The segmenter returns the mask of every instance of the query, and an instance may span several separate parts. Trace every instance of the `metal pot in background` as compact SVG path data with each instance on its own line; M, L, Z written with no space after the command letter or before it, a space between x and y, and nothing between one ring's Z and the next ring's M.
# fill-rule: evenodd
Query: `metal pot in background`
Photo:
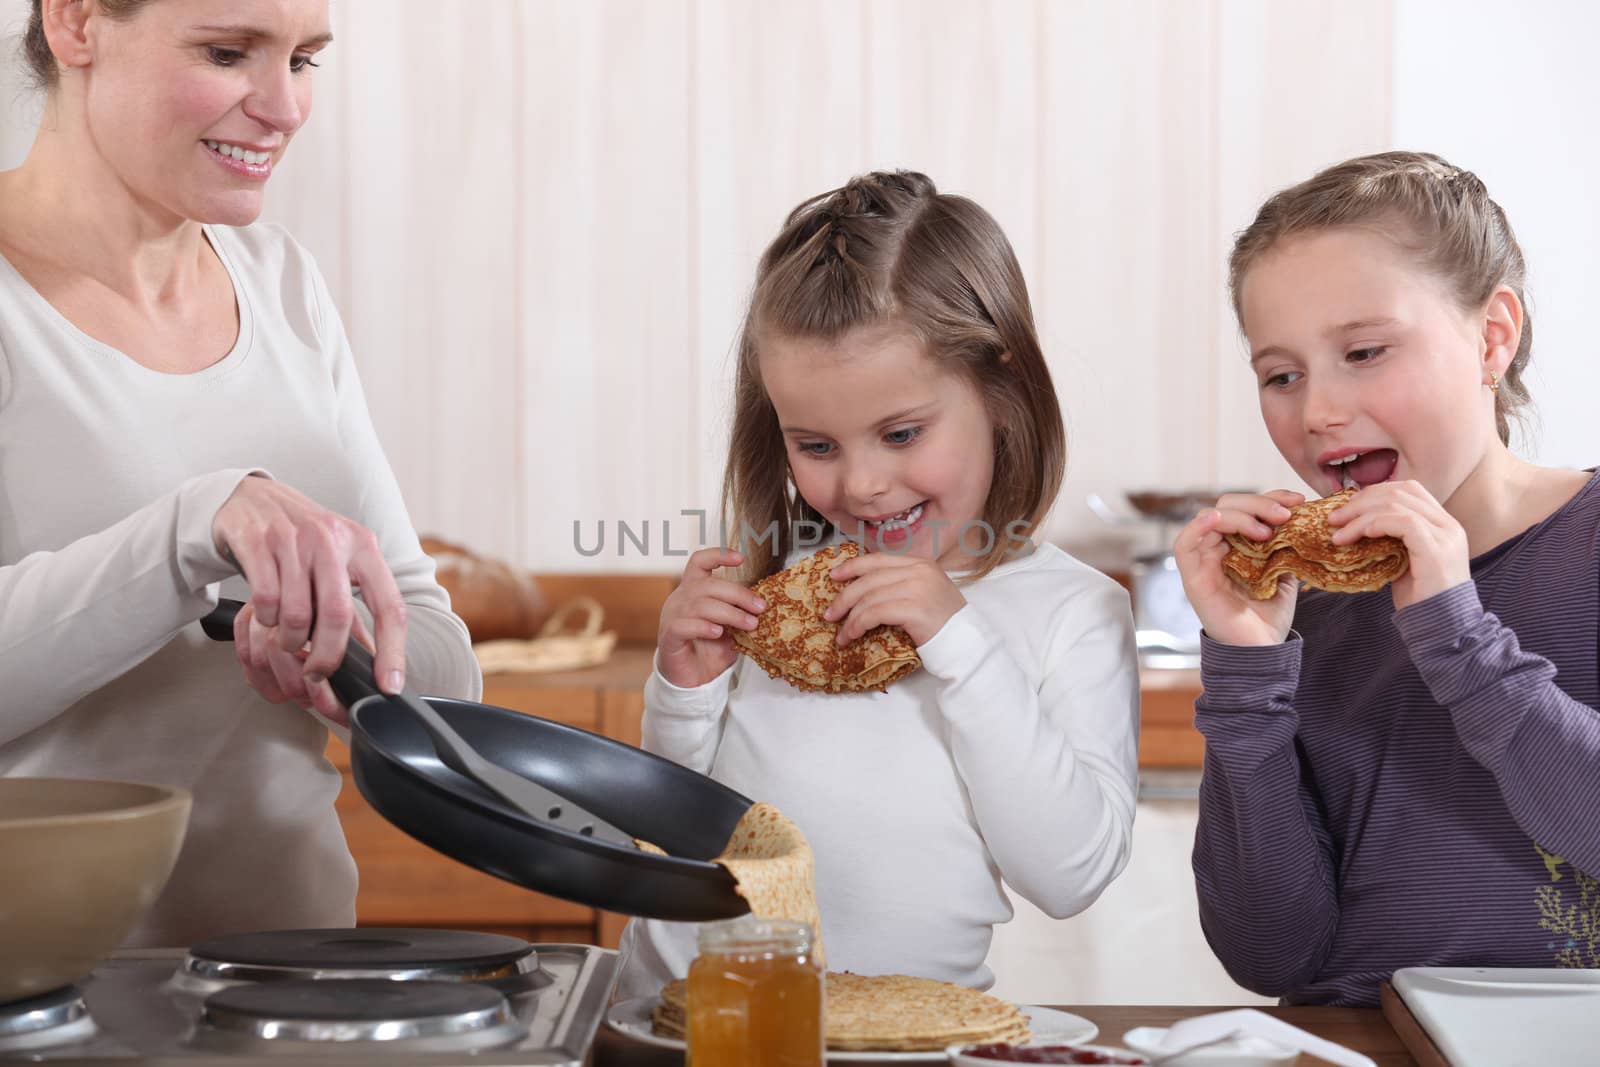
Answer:
M1087 504L1096 515L1112 526L1154 529L1156 549L1134 555L1130 570L1133 608L1141 667L1175 669L1198 668L1201 625L1186 597L1171 546L1178 529L1202 509L1213 505L1222 492L1201 490L1177 491L1149 491L1126 492L1125 499L1134 514L1113 507L1097 494L1088 494Z

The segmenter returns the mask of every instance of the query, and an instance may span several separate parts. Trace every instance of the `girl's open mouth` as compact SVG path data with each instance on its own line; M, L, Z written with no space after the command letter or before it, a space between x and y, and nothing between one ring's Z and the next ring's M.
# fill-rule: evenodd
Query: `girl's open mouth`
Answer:
M919 527L924 511L926 500L893 516L876 522L864 522L863 526L870 543L874 542L885 545L901 543L910 538Z
M1358 488L1386 481L1393 476L1398 462L1398 454L1394 449L1380 448L1341 457L1320 465L1332 483L1332 491L1348 488Z

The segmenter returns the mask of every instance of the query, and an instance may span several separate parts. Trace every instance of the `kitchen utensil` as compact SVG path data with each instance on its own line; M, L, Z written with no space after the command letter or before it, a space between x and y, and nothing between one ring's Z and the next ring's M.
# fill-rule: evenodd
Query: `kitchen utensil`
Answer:
M1143 1027L1128 1031L1123 1038L1129 1046L1151 1056L1173 1056L1173 1065L1227 1064L1237 1066L1263 1067L1292 1064L1300 1052L1309 1053L1340 1067L1376 1067L1375 1061L1363 1054L1310 1033L1298 1027L1254 1009L1238 1009L1181 1019L1166 1029ZM1226 1039L1238 1039L1237 1046Z
M179 788L106 780L0 777L0 978L0 1002L31 998L75 981L116 948L154 902L169 877L186 830L191 803L190 793Z
M625 847L634 847L632 838L570 801L534 781L507 770L481 756L438 713L407 687L398 694L384 694L375 688L373 654L352 638L349 642L341 669L349 676L335 684L346 704L352 708L369 701L384 701L406 708L422 725L445 766L489 789L530 819ZM215 640L228 640L232 638L234 619L243 603L224 599L202 622L203 630Z
M515 884L605 910L671 920L694 921L731 917L748 912L748 903L735 892L732 874L710 860L721 852L751 800L717 782L673 762L597 734L503 708L435 697L422 698L474 751L502 770L533 781L629 837L629 845L618 844L528 816L489 788L443 763L431 736L413 710L378 693L367 656L348 657L328 679L341 700L351 707L351 765L356 785L368 802L389 822L443 854ZM217 640L231 640L231 626L217 618L206 632ZM660 856L631 846L632 838L657 844L669 854Z
M1149 490L1128 492L1124 498L1137 515L1129 515L1093 492L1086 499L1091 510L1110 526L1123 527L1155 525L1155 549L1135 554L1129 570L1137 645L1142 666L1160 668L1190 668L1198 666L1200 623L1186 597L1171 546L1176 527L1191 520L1198 511L1213 504L1220 494L1202 490L1171 492Z

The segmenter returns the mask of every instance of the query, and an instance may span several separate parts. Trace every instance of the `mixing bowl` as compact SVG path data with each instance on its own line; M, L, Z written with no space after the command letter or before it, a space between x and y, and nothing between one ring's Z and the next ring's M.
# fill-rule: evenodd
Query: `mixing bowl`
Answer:
M192 799L184 789L116 781L54 778L0 778L0 1002L29 998L76 981L121 943L156 899L172 871L187 825Z

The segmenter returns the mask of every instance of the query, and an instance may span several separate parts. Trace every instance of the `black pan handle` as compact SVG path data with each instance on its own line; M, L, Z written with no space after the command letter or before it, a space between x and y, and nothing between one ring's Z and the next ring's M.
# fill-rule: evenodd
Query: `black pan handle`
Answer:
M381 694L375 683L373 655L352 638L342 661L328 679L337 696L349 708L368 696L381 695L391 705L405 708L429 734L435 750L444 765L493 792L531 820L631 850L635 847L631 836L542 784L502 767L480 754L433 708L408 689L394 695ZM201 620L203 631L215 641L233 640L233 622L243 603L222 599L215 610Z
M239 601L226 598L219 598L216 608L199 621L207 637L217 642L230 643L234 641L234 626L235 618L244 605Z
M381 693L375 681L373 655L353 637L349 640L344 658L328 679L335 694L346 707L353 707L359 700ZM234 621L244 602L220 597L216 608L200 620L203 632L214 641L229 642L234 641Z

